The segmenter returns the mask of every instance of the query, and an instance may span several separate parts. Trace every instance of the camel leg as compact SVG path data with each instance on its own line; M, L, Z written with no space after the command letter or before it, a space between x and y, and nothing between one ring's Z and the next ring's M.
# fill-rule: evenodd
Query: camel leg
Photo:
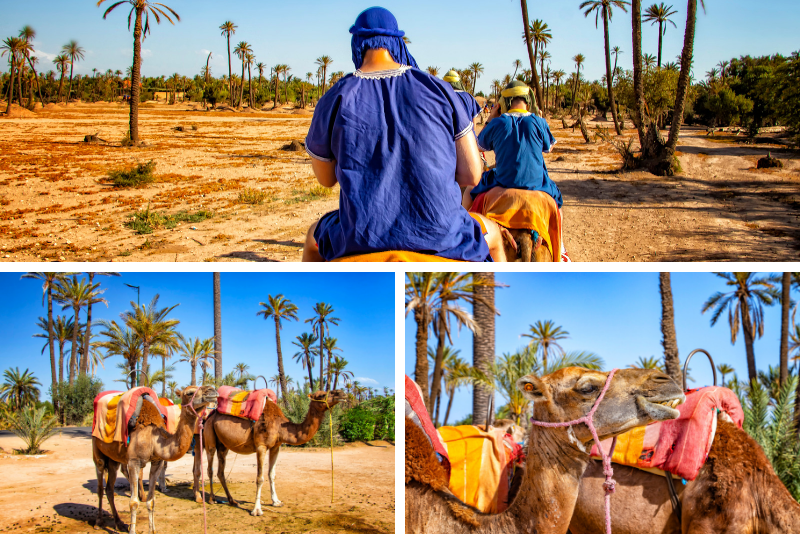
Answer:
M257 447L256 451L257 457L257 490L255 500L254 508L251 513L252 516L261 516L263 513L261 507L261 493L264 480L264 466L267 454L267 450L265 446L262 445Z
M283 506L283 503L278 498L276 491L275 479L278 456L280 449L280 444L279 444L270 449L269 464L269 469L268 473L272 502L272 506L277 507Z
M160 493L161 492L163 494L167 493L166 476L166 462L161 472L158 480Z
M141 467L138 461L129 461L128 466L128 472L131 489L130 506L130 526L129 530L130 534L136 534L136 525L137 513L140 501L138 489L140 481L139 479Z
M94 527L95 530L99 530L103 525L103 497L105 481L105 477L104 475L106 468L106 461L95 456L95 461L97 481L98 507L96 519Z
M166 462L162 461L154 461L151 464L146 505L148 511L149 529L149 534L156 534L155 521L154 523L155 511L155 493L159 477L166 467Z
M115 522L116 529L123 532L127 532L127 527L120 517L115 505L115 486L119 464L113 461L109 460L106 488L106 492L109 502L109 506Z
M199 439L195 438L194 447L193 484L194 498L197 503L202 503L202 497L200 485L201 471L201 463L202 455L206 451L200 450L199 443Z
M215 453L215 449L206 448L207 470L207 474L209 482L209 504L216 504L214 492L213 475L213 462Z
M217 453L218 465L217 469L218 473L218 477L226 494L228 500L228 504L232 506L237 506L238 502L233 498L229 490L225 476L225 471L226 459L228 450L220 444Z

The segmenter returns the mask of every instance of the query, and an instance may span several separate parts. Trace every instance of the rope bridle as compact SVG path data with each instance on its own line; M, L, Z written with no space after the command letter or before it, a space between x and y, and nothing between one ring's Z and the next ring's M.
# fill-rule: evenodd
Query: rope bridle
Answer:
M201 489L203 504L203 512L204 534L207 534L207 518L205 492L205 488L203 462L204 449L203 444L203 431L204 425L202 415L205 414L206 408L205 405L200 414L197 413L193 405L197 392L200 391L201 387L197 387L194 392L189 403L189 407L199 421L199 442L200 448L199 452L200 458L201 480Z
M611 534L611 522L610 497L615 491L616 482L613 478L613 469L611 465L611 461L617 440L616 435L612 441L610 452L607 455L601 444L596 429L593 422L593 417L611 384L611 381L618 369L614 369L609 372L604 386L591 409L587 414L582 417L572 421L564 422L546 422L535 420L532 416L530 422L534 425L548 428L571 427L577 424L586 424L602 456L603 472L606 478L603 487L605 491L605 512L606 534Z
M329 392L326 392L325 400L318 400L311 397L311 395L307 395L309 399L314 402L324 402L328 410L329 416L330 443L331 461L331 503L335 502L334 501L334 471L333 450L332 427L333 429L332 420L331 408L328 401Z

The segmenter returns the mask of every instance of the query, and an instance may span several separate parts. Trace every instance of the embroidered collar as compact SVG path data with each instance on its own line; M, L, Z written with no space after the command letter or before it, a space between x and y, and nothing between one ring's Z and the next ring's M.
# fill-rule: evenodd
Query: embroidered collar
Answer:
M515 117L525 117L531 115L531 113L523 110L515 109L511 109L513 110L509 110L506 114L507 115Z
M354 76L364 79L381 79L401 76L413 67L406 65L401 65L399 68L372 72L364 72L359 69L354 72Z

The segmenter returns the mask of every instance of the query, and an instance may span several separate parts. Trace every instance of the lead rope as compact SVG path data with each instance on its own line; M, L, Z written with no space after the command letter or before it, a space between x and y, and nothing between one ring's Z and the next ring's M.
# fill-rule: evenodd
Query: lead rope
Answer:
M201 491L203 503L203 518L204 534L207 534L207 514L206 510L205 487L204 477L203 460L204 451L203 442L203 431L204 425L202 415L205 414L206 408L205 406L199 415L194 408L193 403L196 395L200 388L197 388L192 396L189 407L192 411L199 421L200 468L201 468Z
M326 393L326 397L324 401L320 401L312 398L310 395L308 396L311 401L318 402L324 402L328 410L329 416L330 444L331 460L331 503L335 502L334 501L334 468L333 451L332 428L332 419L331 408L328 403L328 393Z
M611 521L610 498L615 491L616 482L613 478L613 469L611 465L611 460L617 441L616 435L612 441L610 452L607 455L601 444L593 422L593 417L609 387L612 379L618 369L614 369L610 371L604 386L600 394L596 400L591 410L584 416L578 419L567 422L557 422L553 423L538 421L532 417L530 421L533 425L550 428L567 427L582 423L586 424L591 433L595 443L600 451L602 457L603 471L606 478L603 486L605 493L604 501L605 513L606 534L611 534Z

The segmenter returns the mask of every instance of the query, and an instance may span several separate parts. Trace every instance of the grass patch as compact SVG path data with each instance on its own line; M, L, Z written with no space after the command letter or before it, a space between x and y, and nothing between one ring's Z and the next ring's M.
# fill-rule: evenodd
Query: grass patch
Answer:
M306 191L298 190L293 190L292 193L294 197L284 202L289 205L299 203L303 203L327 198L332 196L336 193L333 188L327 188L321 185L317 185Z
M130 256L132 254L131 251L127 250L119 253L119 256L124 257Z
M275 197L262 190L251 188L247 188L239 192L238 199L239 203L256 205L260 205L267 201L271 202L274 201Z
M155 181L155 177L153 174L155 167L155 161L152 160L147 163L141 163L131 168L109 172L109 178L113 183L115 187L140 187Z
M149 234L158 229L163 228L170 229L176 227L180 222L193 223L201 222L213 217L213 212L206 210L200 210L194 213L185 211L181 211L172 215L162 214L155 211L151 211L149 205L146 210L134 213L129 221L124 224L138 234Z

